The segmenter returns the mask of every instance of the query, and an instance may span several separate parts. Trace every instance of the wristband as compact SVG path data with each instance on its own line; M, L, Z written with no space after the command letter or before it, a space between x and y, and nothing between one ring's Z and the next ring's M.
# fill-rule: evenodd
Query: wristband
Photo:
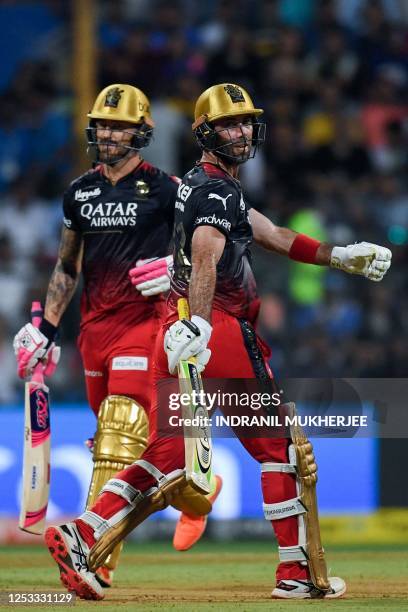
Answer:
M289 251L289 258L296 261L304 263L315 264L316 262L316 254L321 242L310 237L304 234L298 234L292 244Z
M51 343L53 342L58 330L58 328L44 318L43 318L40 324L39 329L39 330L49 341Z

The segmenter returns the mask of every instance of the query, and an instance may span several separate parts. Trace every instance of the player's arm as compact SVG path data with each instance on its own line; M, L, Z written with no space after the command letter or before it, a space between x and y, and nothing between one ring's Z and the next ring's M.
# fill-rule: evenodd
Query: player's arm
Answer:
M57 261L49 283L46 298L44 313L44 319L54 326L57 327L74 293L77 286L82 264L83 241L80 233L69 229L63 225Z
M255 242L267 250L279 253L290 257L292 248L296 239L300 235L296 232L288 228L277 226L269 219L264 215L252 208L248 212ZM313 263L319 265L330 266L330 259L333 247L326 243L322 243L308 237L304 237L310 239L310 259L314 259L305 263Z
M38 329L29 323L22 327L15 337L13 343L14 350L16 357L18 374L22 379L31 374L37 363L42 360L45 366L44 373L48 377L54 373L60 357L60 348L55 345L54 340L60 320L76 288L81 268L82 254L82 239L81 234L64 226L56 265L51 277L47 292L44 316Z
M211 319L212 303L215 291L217 272L217 265L222 255L225 246L226 238L224 234L214 227L208 226L199 226L194 232L192 240L192 270L189 288L189 304L191 317L189 321L184 320L178 321L170 327L165 336L165 349L167 354L170 373L175 373L179 359L188 359L195 355L198 370L202 372L212 353L207 347L212 332Z
M277 226L266 217L254 209L250 209L249 214L255 242L266 249L286 256L298 262L328 266L339 269L352 274L362 275L374 281L381 281L391 264L391 251L387 248L375 244L364 242L358 243L344 247L332 246L286 228Z
M195 315L200 317L210 323L211 319L212 303L214 295L217 275L217 265L221 257L224 250L226 239L224 235L214 227L206 226L200 226L194 231L192 242L192 270L189 291L189 303L191 315Z

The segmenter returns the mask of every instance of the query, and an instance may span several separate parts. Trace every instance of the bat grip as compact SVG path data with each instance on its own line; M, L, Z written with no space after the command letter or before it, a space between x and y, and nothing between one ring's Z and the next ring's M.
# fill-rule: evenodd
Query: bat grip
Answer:
M189 319L190 317L189 307L188 300L185 298L179 298L177 302L177 307L179 319Z
M43 313L42 307L40 302L36 301L33 301L31 307L31 321L34 326L38 328L40 325L42 319Z
M38 328L41 322L43 314L41 303L37 301L33 301L31 307L31 320L34 327ZM42 362L38 362L33 371L31 379L32 382L36 382L40 384L44 384L44 378L43 374L44 366Z

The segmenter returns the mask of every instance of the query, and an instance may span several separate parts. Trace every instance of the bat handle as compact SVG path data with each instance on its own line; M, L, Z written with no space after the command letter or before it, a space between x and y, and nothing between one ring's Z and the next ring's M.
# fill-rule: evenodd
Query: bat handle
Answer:
M40 301L33 301L31 307L31 320L33 325L38 328L40 325L42 319L43 313L42 307ZM44 384L44 378L43 373L44 367L43 363L39 362L35 367L32 375L31 380L40 384Z
M179 319L189 319L190 317L189 307L188 300L185 298L179 298L177 302L177 307Z
M41 303L37 301L33 301L31 307L31 320L33 325L38 328L40 325L43 316L43 312L42 308Z

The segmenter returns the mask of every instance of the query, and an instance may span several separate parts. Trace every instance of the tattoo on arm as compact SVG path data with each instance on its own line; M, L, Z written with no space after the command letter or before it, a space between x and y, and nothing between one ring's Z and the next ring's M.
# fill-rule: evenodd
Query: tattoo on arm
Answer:
M81 267L83 245L82 238L80 234L64 227L62 233L57 262L49 283L44 312L44 317L53 324L57 326L71 299L75 291L77 285Z

